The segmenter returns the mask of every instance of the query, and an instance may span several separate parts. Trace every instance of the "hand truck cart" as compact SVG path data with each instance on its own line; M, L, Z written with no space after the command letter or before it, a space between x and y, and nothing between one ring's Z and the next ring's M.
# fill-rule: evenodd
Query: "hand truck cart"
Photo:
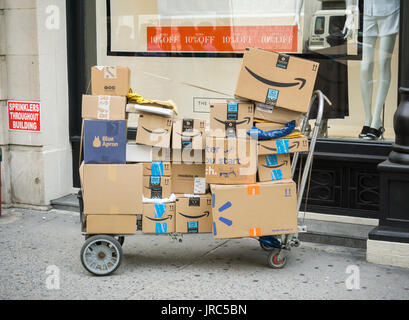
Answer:
M95 275L100 276L105 276L114 272L121 265L123 253L122 248L125 239L125 235L109 235L101 234L93 235L82 232L86 240L81 249L80 257L82 264L86 270ZM318 98L318 110L315 125L311 137L310 146L306 160L301 180L298 184L297 189L297 214L299 213L307 180L311 173L312 164L316 141L322 125L322 120L325 102L331 105L331 103L328 99L321 91L317 90L313 94L308 111L303 120L301 126L301 133L305 135L312 107ZM286 264L289 252L292 247L298 247L300 244L298 234L290 234L271 236L265 236L254 238L259 241L261 248L269 252L268 259L268 265L273 268L278 269L283 268ZM80 190L77 196L79 200L80 208L80 218L82 230L85 230L85 216L83 212L83 207L82 190ZM292 176L294 176L299 158L299 153L294 153L292 163ZM172 239L182 241L181 235L176 233L169 234ZM305 232L306 228L303 226L298 226L298 232ZM137 235L142 231L136 231Z

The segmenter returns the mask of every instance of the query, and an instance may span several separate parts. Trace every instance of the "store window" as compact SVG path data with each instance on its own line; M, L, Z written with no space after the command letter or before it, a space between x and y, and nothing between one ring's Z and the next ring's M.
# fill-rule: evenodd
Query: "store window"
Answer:
M341 1L307 0L207 0L147 0L143 1L125 0L96 1L97 59L99 65L125 65L131 68L131 84L133 91L149 99L172 100L177 104L180 117L208 118L210 100L231 98L240 66L242 54L246 47L252 46L299 56L318 61L320 65L316 86L332 101L332 106L327 108L325 114L325 126L320 134L320 138L343 139L353 139L357 141L394 141L393 119L398 103L398 66L399 0L351 0Z

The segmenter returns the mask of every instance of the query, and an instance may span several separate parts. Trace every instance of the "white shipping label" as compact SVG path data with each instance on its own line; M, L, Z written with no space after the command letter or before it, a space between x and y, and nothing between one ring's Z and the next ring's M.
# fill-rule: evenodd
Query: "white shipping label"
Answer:
M110 110L111 96L101 95L99 96L98 97L98 105L97 118L101 120L109 120L110 118Z
M263 112L270 113L270 114L272 113L274 108L267 106L262 105L260 104L256 104L256 110Z
M197 194L205 194L206 192L206 182L205 178L200 177L196 177L194 181L194 193Z

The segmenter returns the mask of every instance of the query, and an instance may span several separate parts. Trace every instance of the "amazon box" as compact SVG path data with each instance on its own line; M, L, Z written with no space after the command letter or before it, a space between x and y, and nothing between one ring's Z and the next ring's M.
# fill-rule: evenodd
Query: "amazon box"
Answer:
M255 107L254 119L260 119L265 120L277 123L286 124L291 121L296 120L296 126L300 126L301 120L304 115L303 113L292 111L284 108L274 107L256 102Z
M204 157L204 150L202 150L185 148L183 149L172 149L172 163L176 163L195 164L202 164L205 162Z
M307 112L314 88L319 65L319 63L288 55L255 48L247 48L243 57L242 64L235 90L235 96L259 102L264 104L283 108L303 113Z
M88 95L82 95L82 118L92 120L125 120L125 113L126 97L122 96L118 96L100 95L96 96Z
M165 176L143 176L143 197L151 199L166 199L170 197L171 193L171 177Z
M172 147L174 149L204 150L205 144L205 140L206 120L194 119L177 119L173 120Z
M129 92L130 86L130 71L128 67L114 66L94 66L91 70L91 77L92 95L100 95L123 96L127 96Z
M173 119L150 114L142 114L139 116L138 125L136 139L136 143L141 144L148 145L156 147L165 148L170 148L170 141L172 130Z
M205 159L206 171L206 182L210 184L247 184L256 182L257 164L257 140L252 139L228 138L223 138L207 137L206 140Z
M296 185L294 181L290 180L283 180L272 182L262 182L250 185L211 185L211 189L213 198L212 208L213 224L213 234L215 239L230 238L257 237L264 236L297 233L297 204Z
M285 138L269 140L259 140L257 148L258 155L277 154L281 154L303 152L308 152L309 148L308 138L305 136L297 138Z
M207 136L224 138L229 137L233 138L238 137L244 138L247 137L247 132L252 128L253 124L254 104L249 102L231 101L225 101L211 101L210 110L210 131Z
M89 215L134 215L142 213L142 186L141 182L143 169L141 164L125 164L121 165L115 164L84 164L82 171L83 178L82 182L84 207L84 214Z
M212 198L210 194L200 195L192 195L187 194L183 195L178 195L176 202L176 233L212 233L212 219L211 210Z
M269 155L265 155L259 156L258 161L258 180L261 182L282 180L285 179L292 179L291 170L291 162L289 154L271 154Z
M142 145L134 143L128 142L126 146L126 161L129 163L152 162L156 161L171 162L171 149L167 149L154 147L146 145Z
M107 234L122 235L135 234L136 232L137 215L86 215L86 233L91 234Z
M126 142L127 129L126 120L84 120L84 139L83 143L84 157L84 164L102 164L106 163L117 164L126 164Z
M285 124L278 123L272 122L266 122L264 123L255 123L256 128L258 128L261 130L265 131L280 130L285 128Z
M186 194L205 194L207 189L206 183L205 168L205 164L172 164L171 186L171 192L177 194L175 193Z
M171 202L167 203L144 203L143 206L142 229L142 233L147 233L162 234L171 233L175 232L175 213L176 207L175 202Z
M154 162L150 163L144 163L143 166L143 175L146 176L171 176L171 163L169 162Z

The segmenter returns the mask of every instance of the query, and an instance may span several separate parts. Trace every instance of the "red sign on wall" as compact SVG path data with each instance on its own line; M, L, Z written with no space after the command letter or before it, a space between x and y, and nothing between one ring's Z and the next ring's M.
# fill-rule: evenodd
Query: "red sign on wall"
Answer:
M40 103L36 102L12 101L8 101L9 130L29 131L38 132L41 130L40 124Z
M201 26L196 27L190 26L168 27L147 27L147 51L186 52L242 52L248 47L255 47L273 51L284 52L296 52L298 43L297 32L297 27L289 25L287 26Z

